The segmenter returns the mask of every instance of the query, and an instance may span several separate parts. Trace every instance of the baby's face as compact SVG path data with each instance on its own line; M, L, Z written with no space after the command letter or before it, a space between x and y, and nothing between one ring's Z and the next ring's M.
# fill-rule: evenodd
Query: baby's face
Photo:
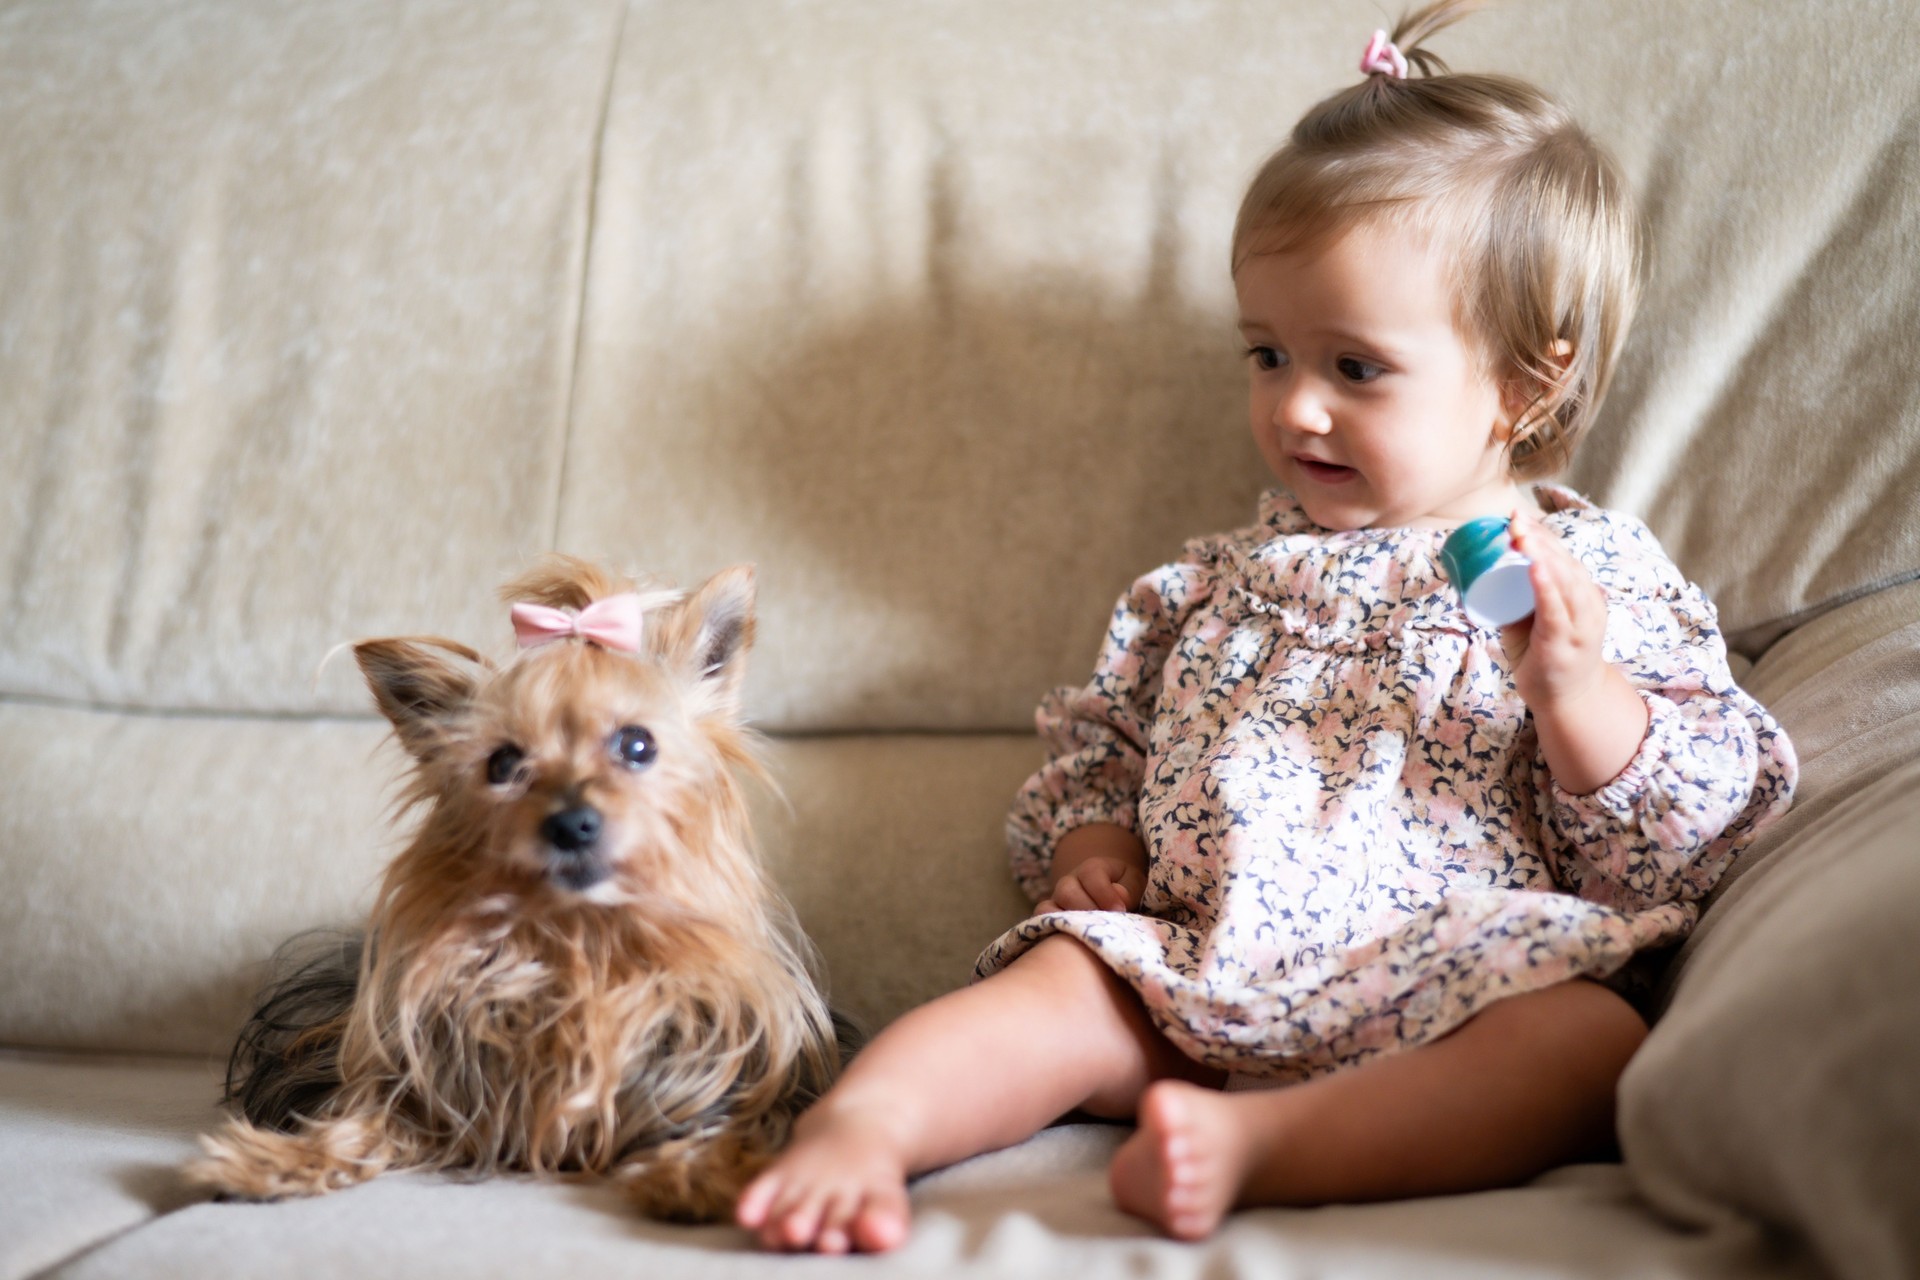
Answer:
M1242 330L1249 352L1250 424L1257 445L1280 484L1293 493L1311 519L1329 529L1450 524L1477 516L1511 514L1521 495L1507 472L1502 446L1511 420L1499 387L1470 342L1457 330L1444 257L1410 229L1362 224L1315 250L1258 255L1245 261L1236 277Z

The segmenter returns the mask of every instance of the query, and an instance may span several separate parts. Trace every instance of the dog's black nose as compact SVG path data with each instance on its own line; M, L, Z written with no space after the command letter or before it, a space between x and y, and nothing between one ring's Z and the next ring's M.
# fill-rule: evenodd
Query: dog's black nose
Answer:
M597 809L587 805L580 805L551 814L542 822L540 829L542 836L557 849L566 852L578 852L593 845L601 831L602 819Z

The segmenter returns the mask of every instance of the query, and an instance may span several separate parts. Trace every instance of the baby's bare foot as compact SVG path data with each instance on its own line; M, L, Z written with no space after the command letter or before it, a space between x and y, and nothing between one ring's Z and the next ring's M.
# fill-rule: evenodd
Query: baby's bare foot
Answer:
M842 1116L816 1110L800 1120L792 1143L740 1194L735 1213L737 1224L754 1232L764 1248L839 1254L855 1250L880 1253L898 1247L908 1236L909 1218L905 1168L888 1135L878 1127L862 1124L858 1116Z
M1183 1082L1167 1080L1155 1083L1143 1094L1138 1109L1138 1131L1116 1152L1109 1169L1113 1197L1121 1209L1150 1221L1175 1238L1197 1241L1211 1234L1235 1203L1250 1170L1255 1150L1247 1127L1235 1114L1231 1096Z

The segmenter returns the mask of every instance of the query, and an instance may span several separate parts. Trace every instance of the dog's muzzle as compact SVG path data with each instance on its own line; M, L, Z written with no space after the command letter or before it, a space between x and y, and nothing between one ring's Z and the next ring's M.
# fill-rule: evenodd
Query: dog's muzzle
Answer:
M611 869L596 851L604 820L599 811L588 805L577 805L548 815L538 830L551 849L547 870L549 878L566 888L578 892L588 890L608 877Z

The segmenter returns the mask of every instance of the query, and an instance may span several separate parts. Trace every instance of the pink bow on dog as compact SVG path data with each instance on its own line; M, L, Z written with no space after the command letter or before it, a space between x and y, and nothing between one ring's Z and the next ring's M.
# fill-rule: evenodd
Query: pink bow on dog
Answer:
M644 605L638 594L630 592L602 598L575 614L536 604L523 602L512 605L511 616L519 647L524 649L575 637L615 650L638 653L641 645Z

